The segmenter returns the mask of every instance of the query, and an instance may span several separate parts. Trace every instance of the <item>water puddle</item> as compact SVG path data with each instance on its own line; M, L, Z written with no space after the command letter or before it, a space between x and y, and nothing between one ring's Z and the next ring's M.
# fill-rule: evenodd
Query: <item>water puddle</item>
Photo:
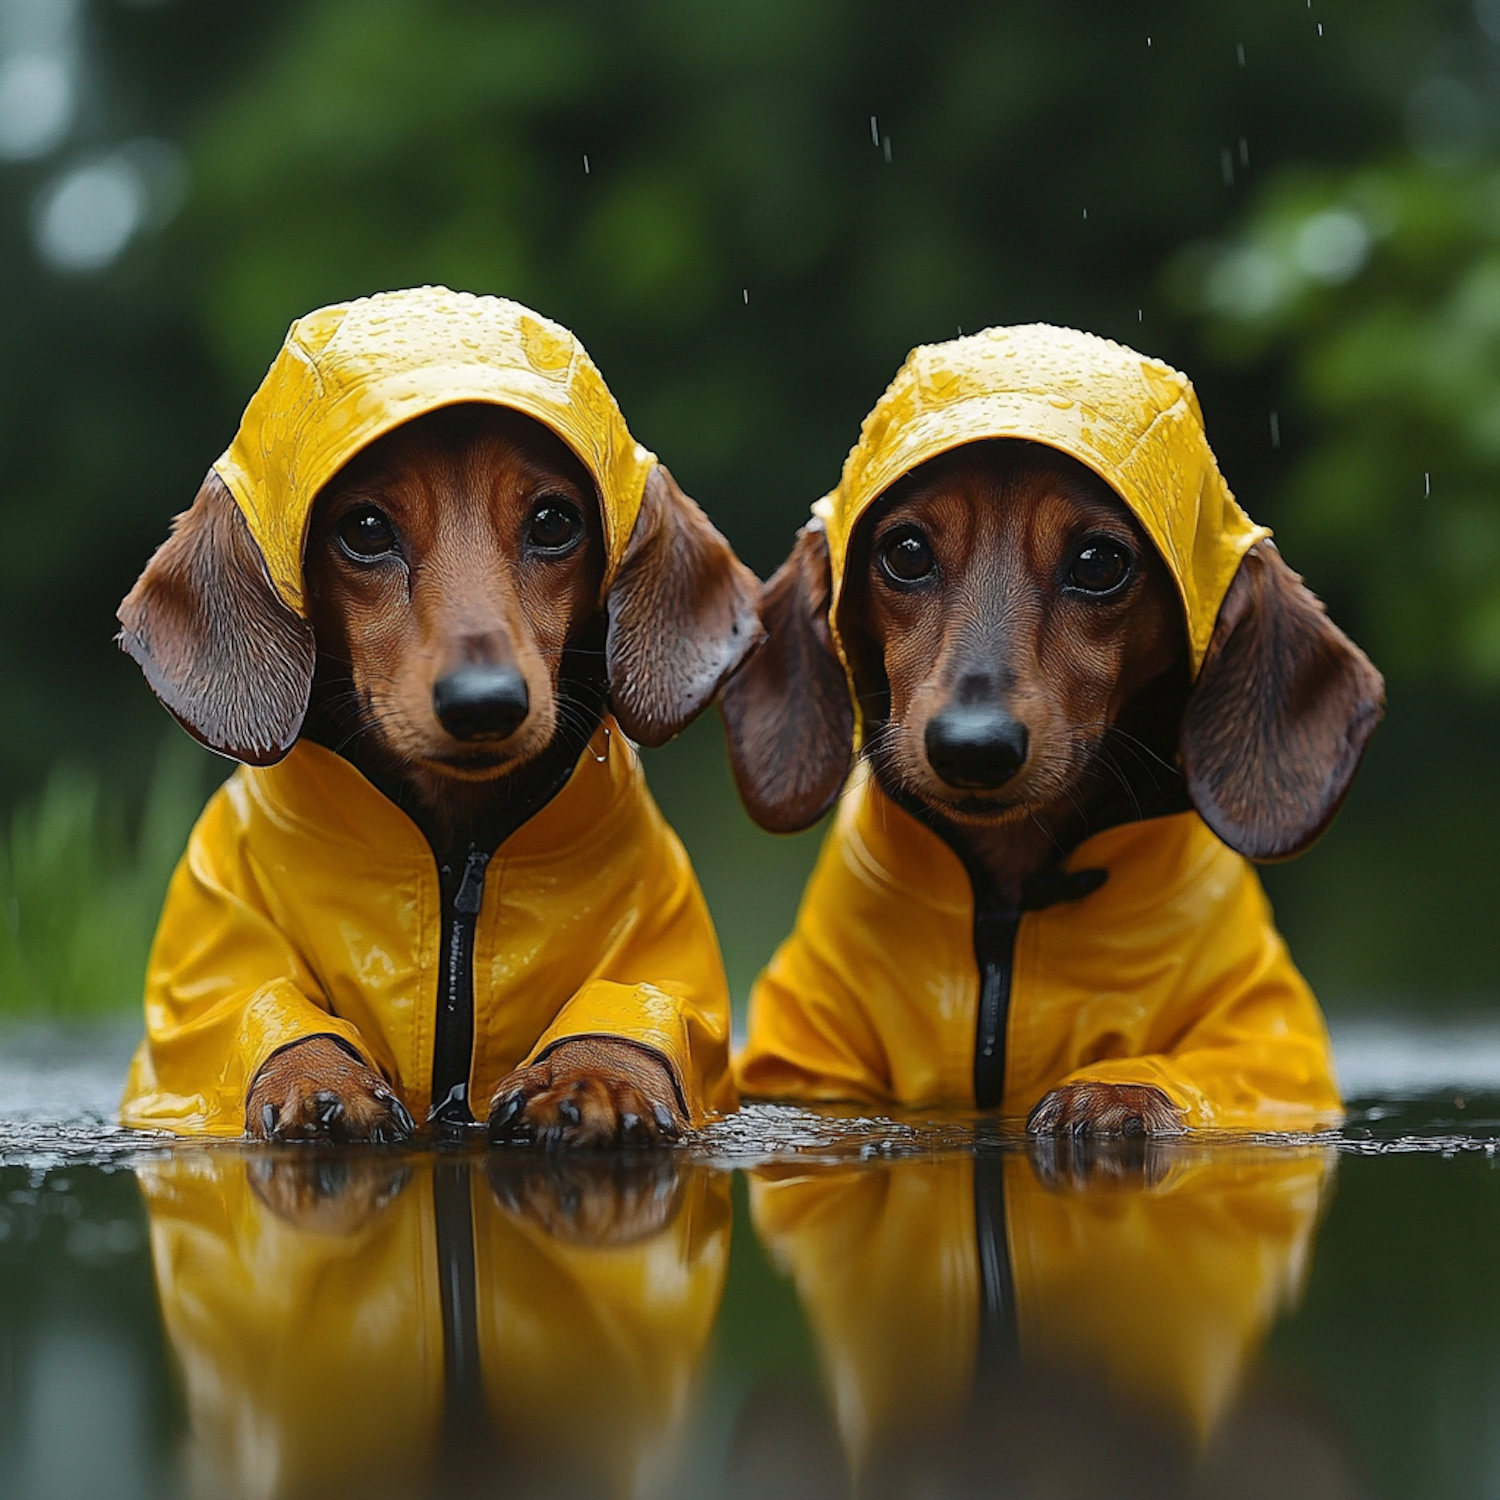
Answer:
M108 1122L129 1036L7 1033L0 1057L0 1497L395 1497L436 1495L803 1496L1490 1496L1500 1492L1500 1280L1492 1271L1500 1219L1500 1032L1484 1068L1479 1040L1392 1027L1339 1038L1346 1079L1365 1091L1343 1129L1323 1135L1041 1147L983 1117L753 1106L678 1151L620 1161L450 1150L276 1150L195 1146L116 1131ZM1464 1063L1438 1077L1434 1054Z

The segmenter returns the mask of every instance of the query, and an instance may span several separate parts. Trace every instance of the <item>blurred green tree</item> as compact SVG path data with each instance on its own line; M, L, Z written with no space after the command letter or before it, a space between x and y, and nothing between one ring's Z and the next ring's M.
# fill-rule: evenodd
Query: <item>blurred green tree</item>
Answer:
M1213 347L1227 360L1244 364L1278 358L1285 363L1290 416L1303 430L1276 504L1286 544L1305 567L1337 577L1342 589L1356 594L1372 648L1398 683L1444 677L1485 696L1500 686L1500 166L1491 161L1458 170L1407 158L1338 175L1290 171L1271 181L1241 228L1223 243L1190 247L1174 268L1179 296L1205 317Z
M1346 202L1369 162L1395 162L1416 118L1430 147L1488 130L1488 95L1433 92L1455 65L1494 70L1495 48L1458 0L1129 0L960 0L931 13L883 0L269 0L250 8L219 0L35 0L74 20L78 106L56 140L9 138L0 89L0 340L0 510L8 540L0 573L0 801L37 787L56 758L94 760L117 793L142 797L162 720L134 670L109 647L113 607L221 447L290 319L318 303L430 280L523 298L575 328L600 362L631 421L761 573L778 563L811 501L832 484L860 420L911 344L994 323L1039 318L1085 326L1172 359L1197 380L1225 473L1347 625L1413 681L1487 683L1484 462L1454 419L1426 416L1402 394L1332 397L1320 350L1341 347L1343 319L1382 318L1403 232L1363 217L1367 260L1340 286L1327 269L1353 256ZM658 786L701 863L740 985L789 917L807 849L776 852L727 806L712 724L667 752ZM1337 461L1349 497L1355 465L1378 469L1395 525L1427 473L1445 516L1380 550L1288 478ZM1296 312L1243 318L1205 292L1279 213L1301 247ZM1381 974L1495 985L1492 949L1398 907ZM1349 913L1316 906L1321 850L1286 914L1316 979L1368 984ZM1397 304L1463 307L1436 253ZM1379 796L1400 798L1414 750L1391 733ZM1407 846L1392 836L1374 859L1388 893ZM1362 789L1330 847L1371 829ZM1463 954L1458 970L1423 968L1436 946ZM1494 791L1467 824L1500 825ZM1422 713L1456 723L1441 688ZM1482 257L1480 214L1465 233Z

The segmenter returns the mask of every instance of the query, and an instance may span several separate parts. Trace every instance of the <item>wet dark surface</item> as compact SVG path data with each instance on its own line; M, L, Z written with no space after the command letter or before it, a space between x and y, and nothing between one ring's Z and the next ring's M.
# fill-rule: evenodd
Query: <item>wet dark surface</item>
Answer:
M1366 1102L1337 1135L1303 1140L1204 1140L1102 1151L1040 1150L988 1121L959 1117L886 1120L755 1107L681 1151L623 1161L549 1159L526 1153L261 1150L187 1146L114 1132L102 1120L113 1051L12 1039L0 1078L0 1497L622 1495L659 1496L1487 1496L1500 1494L1500 1095L1471 1094Z

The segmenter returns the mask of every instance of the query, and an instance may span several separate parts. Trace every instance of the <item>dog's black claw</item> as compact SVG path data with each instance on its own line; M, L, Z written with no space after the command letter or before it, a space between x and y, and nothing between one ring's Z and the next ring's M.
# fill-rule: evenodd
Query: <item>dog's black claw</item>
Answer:
M275 1106L269 1102L262 1105L261 1116L261 1121L266 1139L274 1138L278 1120L278 1113Z
M624 1112L620 1117L619 1128L621 1141L626 1144L637 1144L644 1138L649 1141L649 1135L640 1116L632 1112Z
M343 1117L345 1110L344 1104L337 1094L324 1090L314 1095L313 1101L314 1111L318 1123L324 1130L330 1130Z
M679 1133L678 1127L670 1109L664 1104L659 1102L653 1105L653 1114L658 1128L665 1139L672 1140L676 1139Z
M396 1139L408 1139L415 1133L415 1123L409 1111L399 1098L393 1096L389 1102L389 1107L399 1133Z
M524 1108L525 1102L523 1095L517 1092L509 1095L498 1102L490 1118L488 1134L492 1142L510 1142L523 1138L523 1128L516 1121Z
M576 1104L571 1099L564 1099L557 1105L557 1111L560 1117L570 1125L576 1126L580 1124L582 1119L581 1112Z

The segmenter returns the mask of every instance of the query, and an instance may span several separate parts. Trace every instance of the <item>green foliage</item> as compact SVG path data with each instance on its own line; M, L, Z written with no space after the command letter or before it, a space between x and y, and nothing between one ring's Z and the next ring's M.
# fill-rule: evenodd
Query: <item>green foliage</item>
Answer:
M1297 563L1333 576L1360 604L1370 647L1397 680L1452 677L1485 694L1500 688L1500 166L1490 161L1457 171L1412 157L1346 173L1284 172L1269 183L1241 228L1224 242L1193 247L1178 260L1173 277L1181 299L1204 316L1215 349L1232 362L1284 360L1289 368L1288 434L1296 445L1277 513Z
M147 953L166 885L202 803L204 755L184 737L174 734L161 750L137 828L132 837L120 803L103 795L97 774L76 765L56 767L39 794L14 809L7 836L0 840L0 1014L30 1013L69 1019L139 1005Z
M1420 746L1465 734L1451 682L1486 709L1500 675L1496 510L1495 193L1447 68L1494 69L1468 0L1151 0L959 0L929 12L892 0L181 0L148 6L86 0L88 109L51 157L0 164L0 468L0 815L61 763L98 770L54 778L5 839L6 910L21 913L20 933L0 923L0 998L133 992L169 852L149 857L128 833L163 721L137 671L111 646L114 607L220 450L290 320L319 303L427 280L526 299L579 332L632 422L762 575L778 565L811 501L833 483L860 421L911 344L994 323L1043 319L1085 327L1168 358L1194 376L1230 483L1398 684L1391 712L1417 721L1355 795L1330 846L1273 878L1298 953L1321 984L1492 987L1494 954L1471 934L1472 849L1500 825L1500 802L1487 768L1454 756L1442 809L1464 808L1465 840L1449 840L1430 801L1400 799L1434 774ZM703 871L738 991L786 928L815 841L773 842L731 808L714 724L651 766ZM179 144L190 168L184 210L95 275L63 276L43 265L32 241L38 195L72 165L145 137ZM1409 886L1440 893L1458 856L1468 904L1431 898L1448 925L1405 898ZM1380 945L1362 943L1372 909L1380 912ZM1268 410L1277 410L1284 447L1269 443Z

